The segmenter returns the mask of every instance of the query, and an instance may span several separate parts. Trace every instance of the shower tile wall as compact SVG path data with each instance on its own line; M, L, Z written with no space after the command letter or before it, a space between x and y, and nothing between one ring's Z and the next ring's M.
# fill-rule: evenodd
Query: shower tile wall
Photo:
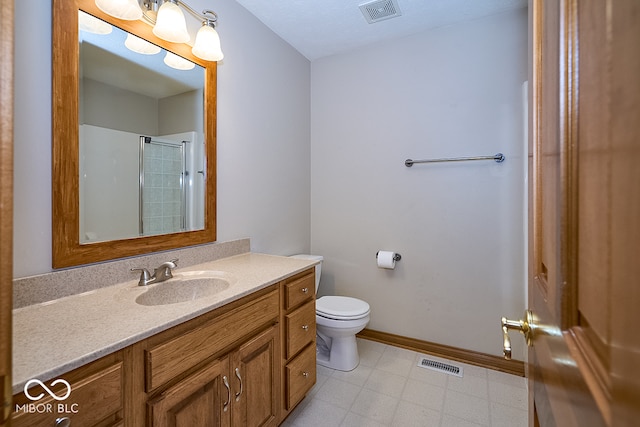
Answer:
M145 173L144 171L143 212L144 235L181 231L182 227L182 199L181 184L182 160L181 147L171 147L163 145L152 144L145 145L144 155Z

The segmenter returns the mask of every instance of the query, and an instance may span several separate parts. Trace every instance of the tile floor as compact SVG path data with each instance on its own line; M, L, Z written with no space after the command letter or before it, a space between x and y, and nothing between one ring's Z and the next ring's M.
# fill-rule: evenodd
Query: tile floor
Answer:
M526 379L503 373L456 362L449 362L463 367L463 378L418 367L419 353L371 341L358 339L360 365L351 372L336 371L317 365L317 383L308 395L283 423L283 427L377 427L381 426L460 427L491 426L527 427L527 400ZM428 356L436 360L448 361Z

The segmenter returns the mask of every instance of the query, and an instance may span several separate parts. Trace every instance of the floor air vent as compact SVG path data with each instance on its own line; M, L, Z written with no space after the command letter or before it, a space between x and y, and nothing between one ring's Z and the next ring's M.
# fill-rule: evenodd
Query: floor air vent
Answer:
M417 366L452 375L454 375L459 377L463 377L463 368L459 366L441 362L431 359L425 357L421 357Z
M361 11L368 23L374 23L396 17L401 16L401 12L397 3L397 0L375 0L370 2L365 3L358 5Z

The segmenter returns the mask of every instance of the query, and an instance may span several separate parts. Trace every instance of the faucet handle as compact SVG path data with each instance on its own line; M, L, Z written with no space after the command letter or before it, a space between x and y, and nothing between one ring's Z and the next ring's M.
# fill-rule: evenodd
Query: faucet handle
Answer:
M151 280L151 275L149 271L145 268L131 268L130 271L141 271L140 275L139 286L144 286L148 284Z

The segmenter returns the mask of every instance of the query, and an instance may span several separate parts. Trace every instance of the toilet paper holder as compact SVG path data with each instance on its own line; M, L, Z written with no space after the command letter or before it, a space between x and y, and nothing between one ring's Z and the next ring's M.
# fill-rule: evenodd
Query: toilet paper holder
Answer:
M397 262L397 261L401 260L401 255L398 253L394 253L393 260ZM376 260L378 257L379 251L377 252L376 253Z

